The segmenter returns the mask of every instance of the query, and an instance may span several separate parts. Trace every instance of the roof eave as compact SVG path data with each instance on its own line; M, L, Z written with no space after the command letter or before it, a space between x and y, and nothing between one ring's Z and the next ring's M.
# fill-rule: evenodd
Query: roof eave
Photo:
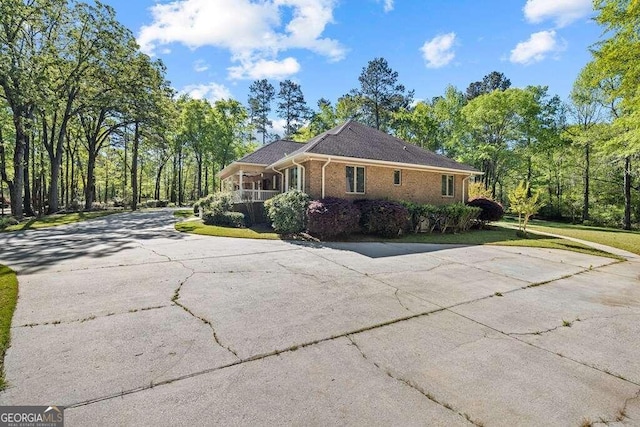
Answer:
M255 163L243 162L236 161L231 163L224 168L219 172L217 173L217 177L223 179L227 177L232 170L239 166L257 166L267 168L268 165Z
M370 164L383 166L396 167L403 169L412 169L428 171L444 172L448 172L465 175L484 175L483 172L465 169L449 168L416 164L404 163L370 159L366 159L331 155L304 152L296 155L283 158L268 166L268 168L281 168L293 164L293 160L299 162L309 160L325 160L330 159L341 163Z

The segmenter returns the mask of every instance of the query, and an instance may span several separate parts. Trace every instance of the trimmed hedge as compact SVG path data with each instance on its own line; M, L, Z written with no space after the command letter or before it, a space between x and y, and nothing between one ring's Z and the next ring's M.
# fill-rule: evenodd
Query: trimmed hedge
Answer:
M353 203L360 211L361 215L359 223L362 232L366 234L372 234L379 235L383 237L397 237L403 234L409 225L409 212L406 207L397 202L382 200L358 200Z
M310 234L323 239L341 236L346 236L359 230L359 223L361 215L359 210L351 201L339 198L329 197L322 199L312 201L309 205L307 211L307 229Z
M268 217L272 224L273 229L278 233L285 234L290 234L304 231L306 227L306 212L311 198L304 192L298 190L294 190L279 194L272 198L267 200L264 204Z
M237 212L230 212L207 212L203 214L203 220L204 224L208 225L212 225L232 227L240 228L245 227L245 217L243 213Z
M427 231L431 233L437 230L444 234L447 231L460 232L468 231L475 223L481 212L480 208L462 205L462 203L457 203L439 206L424 204L426 205L417 204L409 202L402 202L404 206L408 209L410 216L410 225L414 232L423 232Z
M476 207L482 209L478 217L478 220L484 223L501 220L504 215L504 209L501 204L493 200L485 198L477 198L471 200L467 202L467 206Z

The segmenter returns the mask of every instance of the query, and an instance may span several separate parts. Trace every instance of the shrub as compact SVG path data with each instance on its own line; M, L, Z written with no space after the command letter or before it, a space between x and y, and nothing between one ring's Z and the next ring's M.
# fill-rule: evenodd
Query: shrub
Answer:
M240 228L245 227L245 217L243 213L237 212L228 212L207 212L203 214L203 220L204 224L210 225L214 225Z
M208 195L195 202L193 206L194 210L194 214L198 214L201 207L204 212L221 213L230 211L233 206L233 194L226 192L221 192Z
M410 224L410 214L407 208L401 204L397 202L382 200L358 200L353 203L359 208L361 214L360 223L361 230L366 234L374 234L386 237L396 237L402 234Z
M448 205L440 207L441 217L439 226L442 233L445 233L449 229L453 229L454 232L462 232L466 231L470 228L481 213L481 208L477 207L467 206L461 203L456 203Z
M156 208L157 206L158 201L153 199L152 199L145 201L145 206L148 208Z
M16 225L19 223L14 217L8 216L6 217L0 217L0 230L2 230L10 226Z
M477 198L467 202L468 206L480 208L481 211L477 219L484 223L501 220L504 215L504 209L501 204L497 202L490 199L484 198Z
M168 206L169 202L166 200L157 200L156 203L156 207L161 208L169 207Z
M331 197L313 201L309 205L307 211L307 228L309 233L323 239L344 235L348 235L359 230L360 211L351 201L343 199Z
M302 232L305 228L306 212L310 199L307 194L298 190L295 190L280 194L266 201L264 205L273 228L276 232L284 234Z

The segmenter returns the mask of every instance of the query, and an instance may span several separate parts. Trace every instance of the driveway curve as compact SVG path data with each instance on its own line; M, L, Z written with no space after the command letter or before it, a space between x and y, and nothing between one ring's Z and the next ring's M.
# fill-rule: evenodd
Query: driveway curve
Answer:
M581 425L603 423L640 424L640 263L636 257L624 262L582 254L544 249L489 246L471 247L384 243L320 244L216 238L176 233L171 210L112 215L93 221L43 230L0 234L0 262L18 271L20 291L5 368L9 387L0 394L0 405L64 405L67 425L353 424L398 425Z

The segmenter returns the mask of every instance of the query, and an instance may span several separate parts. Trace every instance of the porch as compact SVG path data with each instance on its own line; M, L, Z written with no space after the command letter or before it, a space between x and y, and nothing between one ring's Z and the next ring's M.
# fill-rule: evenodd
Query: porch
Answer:
M282 193L282 180L279 174L272 172L268 172L262 168L249 168L242 169L224 179L224 184L227 190L233 193L233 204L257 202L262 203L278 194Z

